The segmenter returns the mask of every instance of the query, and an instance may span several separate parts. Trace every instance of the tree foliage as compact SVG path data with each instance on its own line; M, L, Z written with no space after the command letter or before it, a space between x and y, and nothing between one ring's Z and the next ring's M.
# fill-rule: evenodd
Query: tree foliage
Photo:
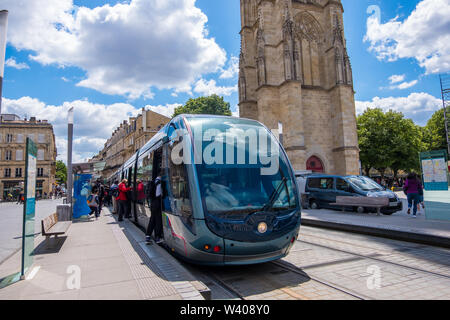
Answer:
M423 130L424 136L424 140L425 146L427 150L447 150L447 145L445 129L444 116L444 109L442 108L435 112ZM447 108L447 113L450 114L450 107Z
M391 111L384 113L380 108L372 109L368 108L363 114L359 116L357 121L361 163L366 172L372 168L376 169L383 175L387 168L391 168L396 176L398 170L406 170L404 171L417 170L420 168L419 157L419 152L424 150L424 145L422 141L423 134L421 128L409 119L405 119L403 114L399 112Z
M56 163L56 179L59 184L66 183L67 181L67 168L63 161L58 160Z
M216 95L212 95L208 97L202 97L189 99L186 104L175 109L173 116L174 117L180 114L203 114L222 115L231 116L232 114L230 107L230 103L224 101L223 97L220 97Z

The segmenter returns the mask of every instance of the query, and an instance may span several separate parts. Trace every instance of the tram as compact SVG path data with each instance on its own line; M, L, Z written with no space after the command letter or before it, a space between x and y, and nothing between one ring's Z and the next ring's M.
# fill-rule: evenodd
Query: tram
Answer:
M284 150L275 137L265 126L254 120L232 117L205 115L179 115L173 119L127 161L110 179L119 181L126 178L133 191L130 201L132 216L136 223L145 228L150 218L150 200L138 185L142 183L147 191L150 182L160 173L163 182L162 215L165 247L177 256L195 264L216 265L237 265L261 263L279 259L287 255L298 236L301 220L301 209L294 172Z

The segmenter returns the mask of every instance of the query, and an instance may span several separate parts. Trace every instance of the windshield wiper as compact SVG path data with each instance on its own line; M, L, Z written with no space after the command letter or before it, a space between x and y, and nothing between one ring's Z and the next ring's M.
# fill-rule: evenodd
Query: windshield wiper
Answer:
M278 198L282 185L286 183L287 179L286 177L283 177L281 181L277 187L273 192L269 198L269 201L264 205L262 210L265 211L267 211L272 208L273 205L276 199Z

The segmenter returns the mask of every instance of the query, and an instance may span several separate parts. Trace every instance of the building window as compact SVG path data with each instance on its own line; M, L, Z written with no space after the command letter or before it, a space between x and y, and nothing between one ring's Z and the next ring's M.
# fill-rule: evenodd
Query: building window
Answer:
M11 134L7 134L6 137L6 143L12 143L13 141L13 135Z
M15 173L15 177L22 177L22 168L16 168Z
M37 176L39 177L43 177L44 175L44 169L42 168L38 168L37 171Z
M4 177L7 178L11 177L11 170L10 168L6 168L4 171Z
M38 137L38 143L43 143L47 142L44 140L46 140L45 138L45 134L39 134Z
M28 134L28 138L32 140L34 143L35 141L34 134Z
M16 150L16 161L23 161L23 150Z
M24 138L23 134L17 134L17 138L16 136L17 141L15 142L19 143L23 143L24 142Z
M7 150L5 154L5 160L12 160L12 152L13 151Z
M37 158L37 160L42 160L40 161L44 160L44 149L38 149Z

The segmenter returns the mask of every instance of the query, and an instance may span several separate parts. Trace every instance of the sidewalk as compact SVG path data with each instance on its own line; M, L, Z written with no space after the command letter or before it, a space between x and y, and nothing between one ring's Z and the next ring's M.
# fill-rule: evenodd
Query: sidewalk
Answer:
M28 276L33 278L10 285L0 291L0 299L58 299L81 300L170 299L204 300L200 292L208 289L198 282L182 267L180 263L162 248L156 245L145 245L144 235L135 225L128 221L118 223L106 207L98 220L93 219L89 222L74 222L68 232L67 236L47 241L41 236L35 239L36 246L33 266ZM21 254L20 251L0 265L0 278L19 271Z
M302 210L302 225L327 228L390 238L400 240L427 244L445 247L450 247L450 222L439 220L427 220L423 209L419 214L417 218L413 218L406 213L407 206L406 199L402 199L404 211L395 213L390 216L371 214L359 214L354 212L322 209L318 210Z

